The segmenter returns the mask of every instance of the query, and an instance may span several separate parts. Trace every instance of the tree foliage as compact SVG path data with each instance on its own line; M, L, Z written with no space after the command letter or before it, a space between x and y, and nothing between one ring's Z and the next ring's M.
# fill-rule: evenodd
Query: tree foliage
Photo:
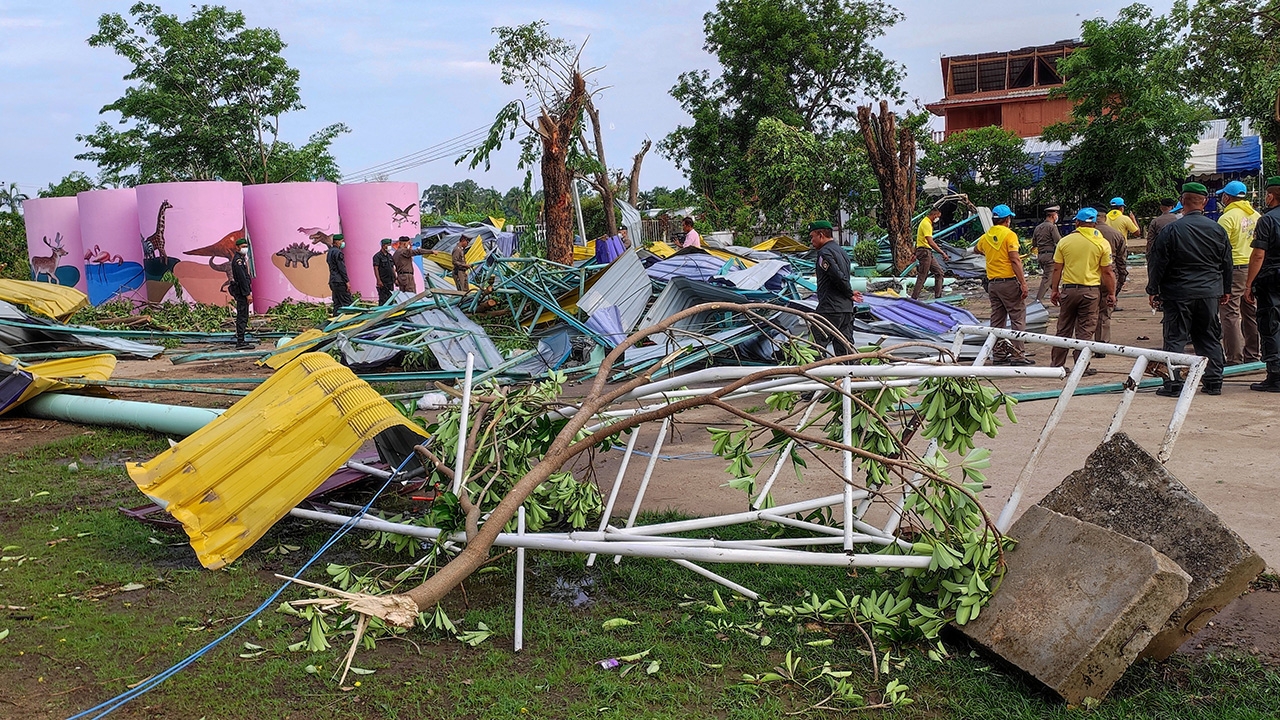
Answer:
M1065 153L1062 163L1046 174L1060 200L1091 203L1116 195L1139 197L1169 194L1185 176L1185 164L1192 146L1208 118L1207 108L1191 99L1179 81L1184 51L1175 40L1175 25L1168 17L1155 15L1147 5L1133 4L1121 10L1114 21L1091 19L1084 22L1082 30L1083 45L1059 62L1059 72L1068 79L1056 95L1070 99L1074 105L1070 119L1044 129L1044 140L1076 143Z
M838 131L852 129L856 105L867 96L901 99L902 66L887 59L871 43L903 17L896 9L879 0L719 0L715 10L704 15L705 49L716 56L722 68L718 77L705 70L684 73L670 92L692 118L693 124L679 127L661 142L660 150L685 170L694 190L707 199L707 211L723 219L749 199L753 183L746 157L760 121L768 116L825 140Z
M1034 177L1031 169L1034 161L1024 148L1023 141L1016 134L995 126L960 131L952 134L940 143L929 143L920 165L920 171L945 179L976 204L990 206L1003 203L1012 205L1015 192L1031 187Z
M27 194L23 192L17 184L12 182L0 188L0 210L16 214L22 212L22 202L30 198Z
M865 217L867 208L862 205L874 198L875 178L870 169L862 139L851 132L836 132L828 139L823 139L803 129L791 126L775 118L764 118L759 123L746 157L754 192L746 207L749 214L763 219L766 226L773 229L796 230L811 220L837 218L841 209Z
M74 197L79 193L97 189L102 186L81 171L73 171L57 182L53 183L38 191L38 197L42 198L61 197Z
M1209 101L1219 117L1250 120L1255 130L1274 145L1280 140L1280 0L1249 2L1242 0L1225 0L1190 3L1185 0L1177 0L1170 15L1185 34L1185 56L1181 76L1187 87Z
M31 280L24 219L22 215L12 210L0 211L0 277L11 279Z
M219 6L201 5L186 22L150 3L138 2L130 8L131 21L116 12L100 16L97 32L88 39L90 46L109 48L133 65L124 79L131 83L123 96L102 108L101 113L119 113L118 127L101 121L92 133L76 137L90 149L76 158L97 162L106 178L129 184L162 181L223 179L250 183L334 179L340 175L329 147L337 136L349 130L344 124L332 124L314 133L304 145L296 146L280 138L282 115L303 109L298 87L299 73L280 55L285 45L276 29L247 27L243 13Z

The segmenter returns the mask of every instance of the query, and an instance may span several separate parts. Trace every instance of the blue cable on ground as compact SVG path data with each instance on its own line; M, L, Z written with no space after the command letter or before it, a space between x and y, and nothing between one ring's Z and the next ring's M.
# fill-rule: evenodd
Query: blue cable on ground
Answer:
M223 634L164 671L155 675L136 686L94 707L71 716L68 720L79 720L83 718L103 718L134 699L157 687L166 680L186 668L273 605L280 595L293 583L288 580L247 616ZM360 511L334 533L293 575L298 577L340 539L349 532L415 455L410 454L391 474Z

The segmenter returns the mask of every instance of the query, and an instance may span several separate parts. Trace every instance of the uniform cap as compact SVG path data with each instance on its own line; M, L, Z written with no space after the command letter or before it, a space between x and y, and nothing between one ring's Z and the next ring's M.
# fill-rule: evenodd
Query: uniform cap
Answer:
M1061 206L1055 205L1045 208L1045 213L1054 212L1059 212Z
M1269 188L1272 187L1280 186L1280 176L1273 176L1266 179L1265 187Z
M248 239L244 237L236 239L235 243L237 247L246 246L249 244Z
M1238 181L1231 181L1220 190L1219 194L1235 197L1239 197L1244 196L1247 192L1247 187L1244 183L1237 180Z
M833 226L831 222L823 220L812 221L808 226L808 231L823 230L833 230Z
M1110 205L1114 207L1122 207L1126 204L1123 198L1118 196L1111 199Z
M381 245L385 247L386 246L392 244L393 242L391 238L383 238L381 241Z
M1182 186L1182 192L1185 194L1190 193L1208 197L1209 193L1207 188L1204 184L1196 182L1188 182Z
M1096 222L1098 217L1098 212L1093 208L1086 207L1079 210L1074 219L1078 222Z
M336 241L344 239L344 235L340 233L332 235L332 240Z
M996 206L992 210L992 214L994 218L1001 219L1015 217L1015 214L1007 205L1001 204Z

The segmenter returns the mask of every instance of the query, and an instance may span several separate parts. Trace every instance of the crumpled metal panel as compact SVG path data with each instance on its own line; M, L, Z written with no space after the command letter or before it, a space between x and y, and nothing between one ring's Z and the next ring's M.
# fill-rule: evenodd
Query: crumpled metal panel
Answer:
M611 264L593 283L578 303L578 307L589 315L593 314L610 305L617 307L622 331L628 334L635 328L652 294L652 283L636 251L632 249L626 252Z
M65 318L90 304L86 294L72 287L41 282L0 279L0 299L14 304L26 306L33 312L55 319Z
M108 380L117 364L116 356L107 354L78 358L58 359L42 363L26 365L9 356L0 353L0 385L6 389L0 391L0 416L35 396L45 392L84 388L83 384L75 383L76 378L98 380Z
M293 360L217 419L148 462L127 464L127 471L140 490L181 522L202 565L215 570L235 560L367 442L383 433L402 436L397 440L425 438L425 434L351 371L323 353L306 353Z

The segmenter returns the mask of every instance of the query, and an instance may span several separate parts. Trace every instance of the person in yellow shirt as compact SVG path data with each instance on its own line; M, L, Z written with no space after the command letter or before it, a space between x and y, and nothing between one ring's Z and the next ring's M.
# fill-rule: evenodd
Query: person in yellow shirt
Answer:
M944 272L940 262L934 258L932 252L942 253L933 238L933 225L941 216L941 209L933 208L926 215L918 225L915 246L915 253L917 261L916 281L911 295L912 299L918 299L929 274L934 275L934 295L936 300L942 296Z
M1063 238L1055 249L1051 302L1060 308L1056 332L1059 337L1093 340L1099 313L1098 309L1101 297L1110 307L1115 305L1115 276L1113 271L1110 245L1096 231L1098 212L1088 207L1080 209L1075 218L1076 230ZM1054 347L1051 354L1051 366L1064 367L1068 348ZM1087 368L1083 374L1091 375L1096 373L1095 368ZM1074 359L1079 360L1080 350L1073 353Z
M1114 197L1110 202L1111 208L1106 217L1106 224L1120 232L1125 239L1141 234L1133 212L1126 213L1125 200L1121 197Z
M1001 204L992 209L993 223L991 229L978 239L975 248L985 256L990 306L990 327L1004 328L1007 322L1011 330L1023 332L1026 328L1026 301L1028 290L1021 260L1018 237L1010 227L1014 214L1008 206ZM1033 361L1025 357L1024 342L1019 340L1011 343L997 343L992 362L997 365L1034 365Z
M1260 343L1255 304L1244 297L1255 228L1261 216L1245 198L1247 187L1241 181L1231 181L1219 192L1224 209L1217 223L1225 229L1232 246L1233 264L1231 300L1218 308L1222 328L1225 363L1231 365L1257 361L1261 358Z

